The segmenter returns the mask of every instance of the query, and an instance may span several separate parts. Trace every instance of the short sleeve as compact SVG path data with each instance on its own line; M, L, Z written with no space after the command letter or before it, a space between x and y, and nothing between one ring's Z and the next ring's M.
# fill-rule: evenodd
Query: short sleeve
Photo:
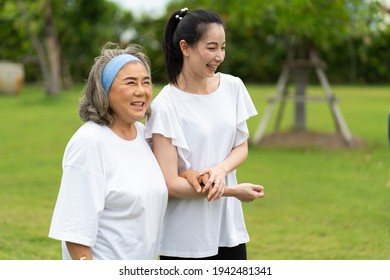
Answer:
M97 173L98 169L86 169L81 166L93 166L92 162L96 166L101 162L97 146L90 143L85 139L80 139L68 146L65 152L63 164L63 173L59 193L54 211L49 234L49 237L60 240L73 242L89 246L93 246L96 241L99 217L104 209L105 193L105 182L103 176Z
M249 131L246 122L249 118L258 114L256 109L248 92L244 84L241 79L237 78L239 82L238 88L237 105L237 130L236 137L234 143L235 147L241 144L248 139L249 135Z
M190 169L190 164L188 160L187 160L191 152L185 137L185 135L181 125L176 111L172 107L166 100L154 100L151 107L151 115L146 122L145 127L145 138L150 141L153 134L160 134L167 138L170 138L172 142L172 145L176 146L178 152L179 158L179 171Z

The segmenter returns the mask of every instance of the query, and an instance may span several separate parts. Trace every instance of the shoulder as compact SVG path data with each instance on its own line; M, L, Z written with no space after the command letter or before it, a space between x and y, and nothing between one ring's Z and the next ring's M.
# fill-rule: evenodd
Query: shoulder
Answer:
M163 103L169 101L174 98L173 97L174 93L172 87L169 85L165 85L162 90L158 93L156 97L153 99L152 104L161 103Z
M227 84L240 85L244 83L242 81L239 77L224 73L219 73L219 74L221 78L221 84Z
M81 126L74 134L69 141L67 145L67 150L75 150L86 149L92 148L90 149L96 148L100 146L102 141L107 133L106 126L97 124L91 121L88 121Z
M106 133L105 128L107 127L103 125L100 125L92 121L87 121L89 122L84 123L76 132L73 136L73 138L81 138L88 139L92 140L98 138L95 136L101 135Z
M228 74L220 73L221 80L220 81L220 88L224 93L229 92L234 96L240 95L243 93L247 92L246 88L243 82L239 77Z
M175 98L175 93L171 86L167 85L158 93L158 94L153 100L151 104L151 108L152 112L157 110L160 111L171 111L174 107L177 100L177 98Z

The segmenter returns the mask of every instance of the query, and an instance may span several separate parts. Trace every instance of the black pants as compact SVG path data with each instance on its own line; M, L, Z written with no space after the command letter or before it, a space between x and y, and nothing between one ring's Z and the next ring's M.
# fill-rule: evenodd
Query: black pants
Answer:
M160 256L160 260L245 260L247 259L246 244L240 244L240 245L233 247L219 247L218 252L218 254L214 256L202 258L186 258L176 257L164 256Z

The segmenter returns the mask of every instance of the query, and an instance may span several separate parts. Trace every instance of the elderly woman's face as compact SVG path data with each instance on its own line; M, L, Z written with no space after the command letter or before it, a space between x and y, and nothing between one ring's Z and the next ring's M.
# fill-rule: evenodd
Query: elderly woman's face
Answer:
M123 68L119 71L112 84L108 95L114 118L126 123L133 123L144 118L146 112L150 105L152 94L152 81L145 67L140 62L129 62L123 66Z

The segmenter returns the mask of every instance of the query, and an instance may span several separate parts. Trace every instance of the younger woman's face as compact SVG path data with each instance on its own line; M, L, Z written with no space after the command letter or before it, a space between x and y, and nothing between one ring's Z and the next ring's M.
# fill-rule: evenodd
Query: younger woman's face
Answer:
M195 46L189 48L189 62L192 66L190 68L197 72L199 76L200 75L207 77L213 76L216 72L219 65L224 61L225 57L225 50L226 46L225 31L223 26L219 24L213 23L209 24L207 29Z

